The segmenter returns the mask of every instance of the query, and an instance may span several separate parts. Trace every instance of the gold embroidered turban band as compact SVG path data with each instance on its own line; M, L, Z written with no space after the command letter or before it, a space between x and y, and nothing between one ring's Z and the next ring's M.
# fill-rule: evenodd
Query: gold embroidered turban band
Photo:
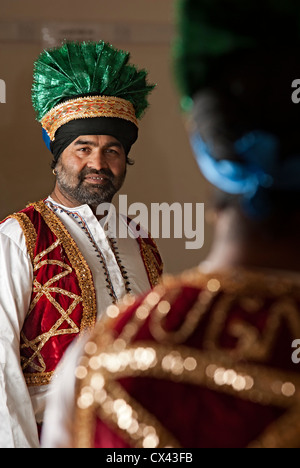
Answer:
M109 117L124 119L133 123L138 128L138 121L136 117L134 108L131 102L121 98L106 96L92 96L90 97L83 97L64 102L56 106L46 114L44 118L41 121L42 127L45 129L49 136L51 141L54 141L56 131L63 125L73 120L86 118Z
M80 135L105 134L114 136L122 143L127 155L138 136L138 121L148 106L147 98L154 86L147 83L147 72L128 64L130 53L117 49L106 43L101 41L79 43L67 42L62 47L44 51L35 64L34 79L32 93L32 101L37 114L37 118L43 129L43 136L47 146L52 152L56 161L67 146Z

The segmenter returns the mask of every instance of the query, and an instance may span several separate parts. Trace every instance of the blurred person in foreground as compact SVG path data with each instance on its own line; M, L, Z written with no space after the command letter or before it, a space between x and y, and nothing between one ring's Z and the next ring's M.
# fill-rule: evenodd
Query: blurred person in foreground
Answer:
M123 185L130 161L129 153L138 136L139 120L148 106L148 96L154 87L147 82L147 72L129 63L130 54L101 41L98 42L67 42L60 47L44 51L35 63L32 96L33 104L43 128L44 139L53 156L52 168L56 179L51 195L10 216L0 224L0 446L8 448L39 447L37 424L42 425L46 394L55 369L66 349L76 337L93 328L108 306L117 302L126 294L141 294L158 283L162 270L161 258L154 242L148 234L133 227L131 220L124 215L119 216L119 227L123 225L121 237L110 204ZM102 216L109 209L109 216Z
M202 173L218 190L212 200L215 212L215 239L209 257L193 270L176 277L164 277L162 283L146 295L135 300L128 298L120 305L107 309L108 320L98 325L89 339L70 355L57 381L56 395L47 410L44 446L95 447L117 448L122 447L300 447L300 371L296 339L300 338L299 207L300 175L299 107L292 103L292 81L300 75L299 45L300 41L300 6L291 1L187 0L179 2L176 59L177 75L183 91L183 104L189 115L187 124L192 146ZM61 428L58 436L50 427Z

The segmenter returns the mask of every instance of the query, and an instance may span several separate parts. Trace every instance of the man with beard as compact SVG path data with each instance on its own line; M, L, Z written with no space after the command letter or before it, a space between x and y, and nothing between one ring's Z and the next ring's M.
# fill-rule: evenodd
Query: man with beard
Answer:
M68 147L63 153L54 171L57 176L57 182L54 190L52 196L56 201L68 206L68 204L77 206L78 202L85 203L91 206L93 211L102 203L111 203L113 196L119 191L123 184L126 173L126 158L124 150L121 143L114 137L107 135L90 135L88 136L80 136L72 143Z
M250 0L181 0L178 4L178 38L176 42L176 68L182 92L182 103L188 112L188 130L196 160L204 176L214 185L216 192L210 201L214 208L215 236L209 256L177 277L165 277L158 286L136 300L135 304L119 306L119 317L110 322L100 321L86 342L69 354L55 383L55 399L47 406L42 445L46 447L153 448L151 461L157 461L158 447L163 449L163 461L180 462L178 451L165 451L171 448L300 448L299 404L300 386L299 363L300 307L299 241L300 231L299 191L300 169L299 109L292 101L291 83L300 75L299 51L300 39L300 4L290 0ZM181 454L186 462L191 462L194 455L185 450Z
M0 446L5 447L39 447L37 423L41 426L48 387L55 369L67 348L77 336L91 329L104 311L125 296L136 295L157 284L162 272L162 261L152 237L143 234L137 239L130 235L130 220L121 218L128 231L126 239L113 237L110 215L101 222L96 210L100 203L110 203L124 183L127 165L132 163L128 156L131 147L138 137L138 120L148 106L147 97L154 86L147 84L147 73L128 64L129 54L102 42L96 43L65 43L62 47L44 52L36 62L32 95L33 104L43 128L44 139L53 156L52 168L57 181L50 197L28 206L23 210L10 216L0 224Z

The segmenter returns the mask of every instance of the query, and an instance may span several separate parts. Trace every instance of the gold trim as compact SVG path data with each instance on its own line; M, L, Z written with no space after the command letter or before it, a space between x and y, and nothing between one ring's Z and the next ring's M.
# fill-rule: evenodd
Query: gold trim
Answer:
M64 225L53 211L42 201L31 205L41 214L44 220L51 230L60 241L72 266L76 273L82 293L83 305L84 311L80 331L87 330L91 330L94 326L96 322L97 310L96 299L96 295L91 271L86 261L76 243L67 230Z
M224 292L233 294L242 291L247 291L249 296L253 294L257 295L270 293L275 297L281 297L285 294L287 295L293 292L299 294L300 284L300 274L296 273L295 274L269 270L237 268L227 271L218 271L210 273L202 273L201 266L184 272L176 276L164 274L162 281L165 287L170 288L178 286L181 287L189 286L187 287L206 288L213 280L219 283L218 288L216 283L216 289L221 288Z
M53 375L53 370L52 372L36 373L34 373L26 374L26 378L25 378L27 386L30 387L35 387L40 386L49 385L52 379Z
M86 355L82 362L86 362L86 368L82 364L77 370L77 385L75 419L75 447L86 447L87 443L92 443L95 419L97 415L134 447L143 447L145 443L145 435L140 430L149 425L154 429L152 438L155 443L153 448L179 447L178 443L149 412L140 406L124 389L116 380L130 377L146 377L184 383L199 386L259 404L274 406L288 410L249 446L269 446L273 444L279 447L282 428L286 431L284 443L287 447L299 443L300 427L299 422L294 426L295 414L299 417L300 378L298 374L274 369L264 366L238 362L222 352L205 352L182 346L167 346L145 341L118 349L120 345L117 341L109 346L99 346L96 353L91 356ZM93 345L101 343L101 336L97 334L91 338ZM121 420L122 415L126 409L127 421ZM118 419L118 407L123 406ZM281 382L280 386L275 384Z
M93 448L93 435L95 428L95 417L96 415L131 446L135 448L148 448L147 443L153 441L155 447L176 448L180 448L180 444L160 422L156 417L149 412L126 392L116 381L108 380L102 391L106 393L105 399L99 406L97 403L86 409L76 408L75 421L75 448ZM135 434L131 434L131 429L127 430L120 428L117 408L119 404L123 404L123 408L128 411L133 415L135 424L138 429ZM88 389L88 381L84 392ZM84 398L84 394L80 396Z
M148 377L195 385L261 405L273 406L283 409L284 413L251 443L248 447L298 447L300 438L300 377L298 373L269 366L267 361L284 320L292 335L299 338L300 324L296 302L299 297L299 275L288 277L277 273L255 272L239 269L229 273L202 274L197 268L178 277L163 277L162 281L135 308L119 335L113 329L114 320L106 322L106 330L97 326L85 348L86 354L80 362L76 372L77 381L75 423L76 443L92 443L94 425L97 415L133 446L143 446L143 439L138 438L142 421L137 420L141 410L118 383L119 379L130 377ZM174 308L185 287L203 290L178 330L171 332L165 329L165 319ZM273 300L265 328L259 334L256 329L250 330L251 320L227 322L227 317L233 305L242 306L248 315L256 314L269 299ZM189 338L207 312L211 315L203 330L203 349L199 350L178 344ZM219 337L224 330L236 339L236 349L224 349L219 343ZM131 417L129 426L124 427L113 410L121 404ZM147 323L156 341L136 341L138 332ZM119 315L134 306L134 299L128 296L118 305ZM156 421L153 425L159 448L165 446ZM116 316L116 305L112 315Z
M192 308L187 313L184 321L179 329L174 331L167 331L164 327L164 321L166 316L164 312L164 308L168 302L171 311L171 306L174 302L173 297L170 301L168 296L174 291L170 290L164 298L165 305L161 311L159 307L157 307L151 312L149 324L149 329L155 340L159 343L167 343L180 344L185 342L193 333L211 305L215 297L216 293L212 293L204 290L200 292L196 301ZM178 296L183 291L179 290L175 290Z
M165 289L158 285L151 291L147 295L136 310L132 317L128 320L126 324L122 330L118 338L128 345L135 338L139 330L144 324L149 317L150 313L155 313L161 301L162 297L166 292ZM178 290L168 291L168 292L165 298L171 302L178 294ZM121 314L124 310L123 305L122 300L118 305Z
M141 253L144 264L147 272L151 287L154 287L159 284L162 275L163 269L163 265L161 266L156 259L154 252L155 252L159 255L158 249L153 239L150 240L154 243L154 247L145 242L141 236L139 240L141 248Z
M20 212L9 216L8 218L12 218L16 219L19 223L25 236L26 246L31 259L32 263L34 262L34 253L36 244L37 236L36 231L31 221L25 213Z
M215 292L216 298L213 306L210 310L210 319L206 326L203 343L207 350L222 350L218 343L221 333L226 332L236 339L236 347L230 353L237 358L266 362L272 350L283 320L284 320L293 337L298 338L300 334L300 323L297 302L300 298L300 275L282 275L278 272L252 271L241 269L236 269L230 273L222 273L204 274L198 269L193 269L178 277L164 276L161 283L167 290L175 288L194 287L208 292ZM239 305L250 314L258 311L267 299L272 299L273 303L270 307L268 317L263 332L259 333L257 329L251 326L249 321L240 319L229 326L224 326L233 304ZM189 319L189 313L185 318Z
M42 295L45 295L58 311L60 315L59 319L48 332L41 335L29 342L22 332L22 337L25 343L21 346L25 348L30 347L34 352L33 356L28 360L22 359L24 369L29 365L35 368L39 372L35 373L24 373L27 384L31 386L38 386L48 384L52 378L53 372L45 372L46 368L45 364L40 352L44 345L51 337L59 334L80 333L91 330L95 326L97 312L96 297L93 281L92 274L84 258L75 242L63 224L52 210L46 206L43 200L39 202L31 204L41 215L48 226L57 238L57 241L48 248L36 256L33 261L33 267L36 272L44 264L56 264L66 269L43 285L34 280L33 287L38 294L32 303L27 314L30 314ZM81 291L81 297L59 288L50 287L52 283L71 273L73 268L76 273ZM71 264L72 269L65 263L53 260L42 260L44 256L58 246L60 243L63 247ZM58 304L52 296L51 292L65 294L74 300L67 312ZM80 331L76 325L69 317L73 310L81 301L83 304L83 312L80 329ZM66 320L72 328L66 330L58 330L59 326ZM36 356L41 366L33 365L32 361ZM26 238L30 233L27 229L24 233Z
M59 265L66 270L62 273L55 276L42 285L35 279L34 282L34 291L38 293L31 305L27 316L29 315L42 296L45 295L49 302L53 305L60 315L60 317L51 328L49 331L38 336L33 340L29 341L23 332L21 332L21 336L24 342L20 349L30 348L33 352L29 359L22 357L21 358L23 372L28 366L36 370L40 373L44 373L46 370L46 365L40 351L50 339L55 336L79 333L79 329L70 316L79 303L82 302L82 298L75 294L67 291L60 288L50 287L50 285L57 281L62 277L70 274L72 270L69 266L60 262L53 260L49 260L37 265L37 269L46 264ZM59 303L55 300L51 294L52 292L64 295L74 300L73 301L67 310L64 310ZM58 330L65 320L69 324L71 328ZM33 362L36 357L40 363L40 367Z
M78 98L64 102L56 106L47 113L41 121L43 127L49 135L51 141L54 141L56 131L63 125L73 120L86 118L105 117L114 117L123 119L131 122L138 127L138 122L135 113L134 105L129 101L117 97L105 96L91 96Z
M93 369L87 369L87 377L82 380L78 378L76 386L76 404L74 422L75 430L73 435L75 447L82 448L93 448L93 435L95 428L95 421L97 415L99 417L132 447L139 448L163 447L168 448L180 448L180 444L172 434L162 425L158 419L127 393L124 389L116 380L116 376L115 372L111 372L105 367L95 365L96 356L93 356L88 362L95 361L92 365ZM107 343L102 348L105 352L105 356L109 358L111 351L111 345L106 349ZM131 376L131 372L134 367L134 351L141 349L134 347L133 353L132 367L127 375ZM124 421L125 411L128 415L129 421ZM102 338L105 336L101 333ZM90 403L86 404L90 399ZM119 363L124 367L124 364Z

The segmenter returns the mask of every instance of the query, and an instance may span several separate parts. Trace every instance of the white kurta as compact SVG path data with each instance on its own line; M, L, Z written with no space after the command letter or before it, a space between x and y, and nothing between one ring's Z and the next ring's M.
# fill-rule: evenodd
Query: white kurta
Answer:
M32 291L33 271L23 232L17 220L9 219L0 226L0 447L14 448L39 447L36 425L36 421L42 422L48 386L27 388L20 365L20 333L29 308ZM126 293L125 281L121 273L119 263L126 269L130 289L133 295L137 295L149 289L150 285L137 241L129 236L117 240L117 248L118 262L107 237L110 230L108 220L108 230L103 228L88 205L84 205L74 208L67 208L56 203L49 197L47 201L48 206L54 211L63 223L77 244L92 272L95 287L97 303L97 317L100 318L102 313L112 302L112 298L109 294L108 284L104 273L103 260L106 264L115 296L120 300Z

